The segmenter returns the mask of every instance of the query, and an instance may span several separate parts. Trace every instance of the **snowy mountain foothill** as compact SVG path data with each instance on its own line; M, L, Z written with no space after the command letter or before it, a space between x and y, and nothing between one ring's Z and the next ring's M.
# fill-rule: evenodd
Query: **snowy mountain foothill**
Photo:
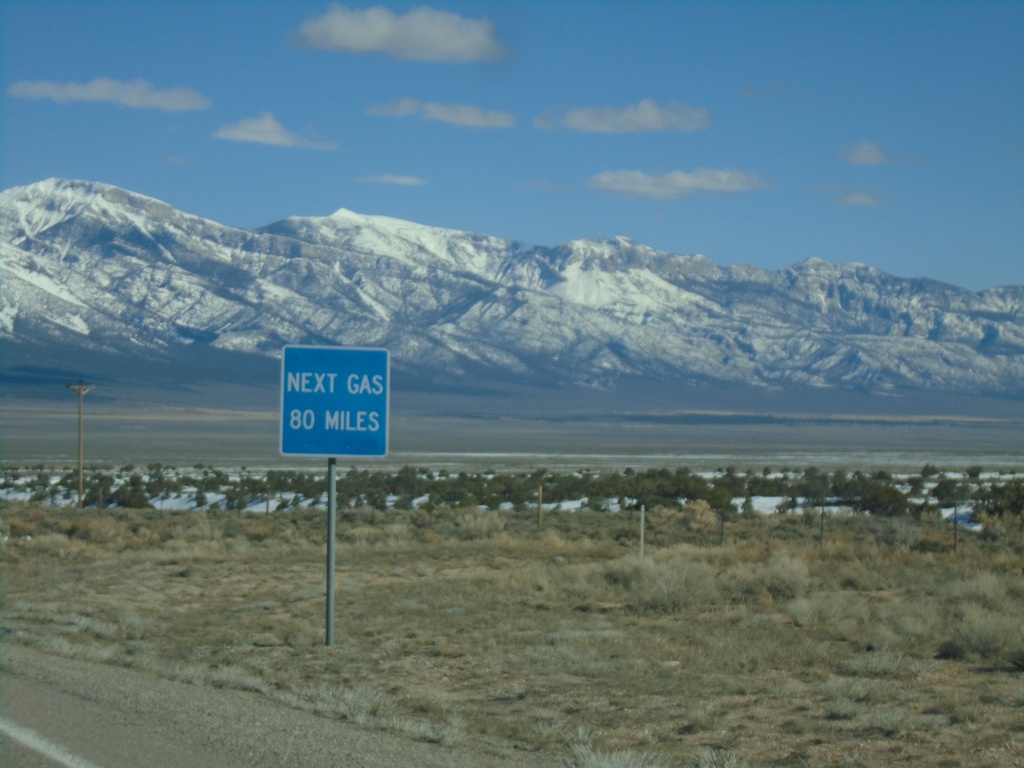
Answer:
M499 392L514 386L569 391L666 393L665 403L685 388L704 387L713 391L851 393L1024 400L1024 286L1008 286L977 292L930 280L897 278L866 265L809 260L781 270L719 266L706 256L663 253L625 238L575 241L549 248L343 210L325 217L292 217L255 230L224 226L139 194L100 183L52 179L0 192L0 348L5 395L74 373L102 379L130 376L145 386L201 390L206 382L249 384L263 375L276 387L275 362L286 343L388 348L391 352L395 386L436 391Z

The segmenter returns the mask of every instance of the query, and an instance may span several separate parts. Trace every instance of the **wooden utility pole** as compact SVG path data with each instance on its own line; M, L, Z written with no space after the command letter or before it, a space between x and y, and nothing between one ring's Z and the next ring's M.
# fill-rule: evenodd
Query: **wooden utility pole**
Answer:
M73 391L78 397L78 492L77 509L80 513L83 508L84 474L84 449L83 426L83 405L84 395L96 388L94 386L86 386L83 380L79 379L77 384L68 384L67 387Z

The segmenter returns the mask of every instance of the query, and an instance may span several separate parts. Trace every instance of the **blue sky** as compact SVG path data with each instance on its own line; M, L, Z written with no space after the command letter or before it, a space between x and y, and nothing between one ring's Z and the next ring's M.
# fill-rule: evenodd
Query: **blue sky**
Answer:
M679 2L538 0L367 4L263 0L142 1L5 0L1 4L0 188L56 177L113 183L229 225L258 227L292 215L319 216L343 208L548 245L581 238L623 236L672 253L704 253L721 265L747 264L776 269L813 257L839 263L861 261L898 276L933 278L976 289L1024 282L1024 2Z

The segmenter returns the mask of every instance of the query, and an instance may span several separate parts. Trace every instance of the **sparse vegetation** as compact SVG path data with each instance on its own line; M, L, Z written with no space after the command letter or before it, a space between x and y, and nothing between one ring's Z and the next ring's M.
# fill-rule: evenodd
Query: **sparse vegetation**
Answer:
M1019 693L1024 656L1024 547L1013 479L961 476L985 522L982 531L963 531L955 554L950 531L925 492L951 473L922 471L920 502L906 489L907 478L866 473L727 471L708 477L683 471L551 474L446 474L411 468L396 474L349 471L339 519L336 646L323 647L325 511L305 506L317 484L296 474L225 473L200 467L179 471L153 467L110 472L113 490L126 484L173 498L203 493L224 500L233 484L248 498L272 489L287 503L251 512L221 507L187 511L126 505L76 512L52 503L48 490L63 475L43 468L24 471L37 501L7 501L0 509L0 565L4 572L0 635L54 654L143 668L186 684L242 688L289 706L442 745L470 738L498 739L551 756L552 766L637 766L1012 766L1024 752L1024 697ZM905 495L917 514L839 514L838 500L884 485ZM813 501L810 514L745 515L733 499L769 497ZM640 503L647 505L647 557L636 554ZM542 479L549 504L540 527L530 492ZM830 504L822 536L820 506ZM558 509L557 501L592 499ZM371 496L392 506L364 504Z

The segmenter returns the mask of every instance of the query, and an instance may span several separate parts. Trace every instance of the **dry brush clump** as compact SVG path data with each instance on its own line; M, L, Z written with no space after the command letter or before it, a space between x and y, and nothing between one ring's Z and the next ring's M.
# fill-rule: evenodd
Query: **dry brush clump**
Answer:
M905 528L863 517L829 520L830 534L819 546L817 527L796 516L729 520L724 545L706 508L657 511L646 557L638 556L634 515L592 511L546 513L540 528L533 510L503 513L438 506L428 516L350 507L339 520L336 645L323 647L323 511L290 510L268 514L123 510L77 515L71 510L27 505L0 510L4 526L33 526L32 539L0 548L5 590L0 621L8 639L69 656L148 669L185 683L246 689L290 706L444 745L472 738L499 739L523 749L550 753L565 765L832 765L855 753L857 765L881 765L1010 764L1006 756L1024 752L1019 675L1024 589L1019 553L997 540L966 536L958 553L922 551Z

